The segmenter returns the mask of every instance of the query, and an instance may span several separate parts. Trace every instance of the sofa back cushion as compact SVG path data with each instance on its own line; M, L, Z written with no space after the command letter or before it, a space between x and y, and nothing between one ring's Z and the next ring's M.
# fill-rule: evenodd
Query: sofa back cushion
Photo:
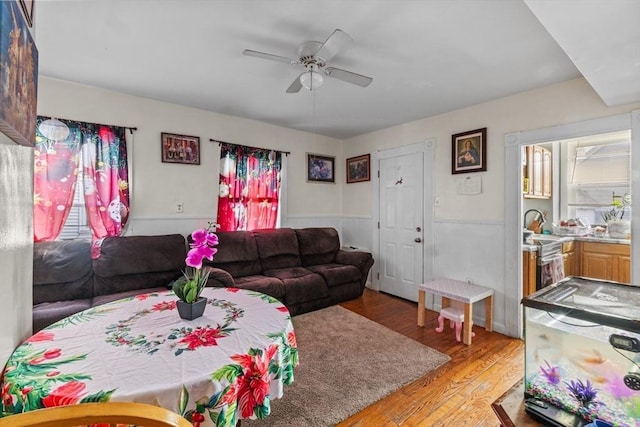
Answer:
M170 282L181 276L186 267L185 261L186 255L186 242L184 236L177 234L170 235L111 237L105 238L102 242L99 257L93 260L94 280L94 295L96 296L132 290L168 286Z
M262 269L255 240L252 233L248 231L221 231L216 233L220 242L216 247L218 251L214 256L212 261L204 259L202 264L226 270L233 277L242 277L261 274Z
M259 256L264 270L269 270L301 266L298 242L295 231L289 228L283 228L279 229L273 229L255 230L253 233L257 246Z
M63 241L39 242L34 243L33 270L33 305L45 302L53 302L63 300L84 299L91 298L93 293L93 278L90 242L82 240L67 240Z
M338 233L334 228L326 227L324 228L307 228L295 230L298 240L301 258L303 266L308 266L334 263L337 254L340 248L340 243Z

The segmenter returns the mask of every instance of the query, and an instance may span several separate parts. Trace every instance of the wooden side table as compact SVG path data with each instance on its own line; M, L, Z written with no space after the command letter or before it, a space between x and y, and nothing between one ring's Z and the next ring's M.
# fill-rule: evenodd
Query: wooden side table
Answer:
M463 343L467 345L471 345L472 339L472 311L473 303L486 299L485 304L485 330L492 331L493 296L494 292L492 289L456 280L448 279L438 279L418 286L418 315L417 322L418 326L424 326L425 306L425 293L428 292L442 297L442 308L450 307L450 300L456 300L464 303L464 315L465 320L463 330Z

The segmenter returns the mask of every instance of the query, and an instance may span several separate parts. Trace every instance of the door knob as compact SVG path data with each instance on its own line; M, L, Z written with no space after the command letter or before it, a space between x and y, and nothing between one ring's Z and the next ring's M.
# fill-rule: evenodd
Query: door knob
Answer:
M418 237L419 238L415 238L414 240L417 244L418 243L422 242L422 239Z

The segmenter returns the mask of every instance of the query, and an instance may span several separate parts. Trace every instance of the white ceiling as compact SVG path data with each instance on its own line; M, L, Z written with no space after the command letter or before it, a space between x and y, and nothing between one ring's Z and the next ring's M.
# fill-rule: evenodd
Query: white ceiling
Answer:
M35 5L35 24L40 74L135 95L341 138L346 138L446 112L584 75L608 105L640 101L640 25L640 1L636 0L502 0L347 0L118 0L64 1L38 0ZM298 45L307 40L323 41L338 27L355 39L348 48L329 61L330 65L373 77L370 87L363 88L327 78L324 85L313 92L284 93L300 70L287 64L243 56L244 48L295 58Z

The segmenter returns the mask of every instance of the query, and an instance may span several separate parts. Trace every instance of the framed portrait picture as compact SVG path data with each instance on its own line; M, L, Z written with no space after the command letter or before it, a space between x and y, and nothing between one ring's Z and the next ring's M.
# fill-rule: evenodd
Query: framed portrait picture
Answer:
M365 155L349 158L346 161L346 169L347 183L352 183L370 181L370 153Z
M1 1L0 7L0 130L18 144L31 147L35 146L35 129L37 114L38 51L28 28L17 1Z
M307 182L320 182L335 183L335 157L326 156L309 153L307 153Z
M482 128L471 131L464 132L452 135L452 174L487 171L486 156L486 138L487 128Z
M162 162L169 163L177 163L195 165L200 165L200 138L195 136L180 135L162 132L161 135Z

